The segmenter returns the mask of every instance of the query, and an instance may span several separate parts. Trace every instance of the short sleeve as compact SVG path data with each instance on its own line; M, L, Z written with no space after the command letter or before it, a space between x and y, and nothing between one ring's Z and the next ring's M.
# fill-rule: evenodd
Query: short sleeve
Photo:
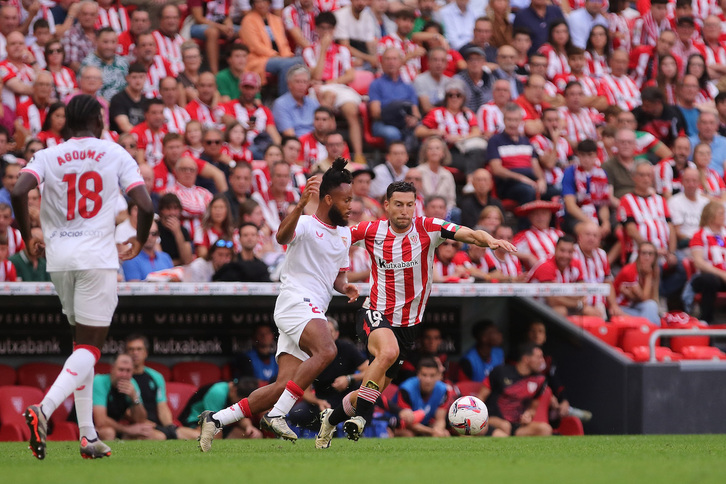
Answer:
M119 182L121 187L126 193L137 186L143 186L144 182L137 163L126 151L117 146L115 155L119 161L118 163L119 171Z
M363 241L366 233L371 223L372 222L365 221L361 222L350 229L351 231L351 244L354 244L360 241Z
M422 124L426 127L430 129L437 129L438 127L438 123L436 122L435 115L436 109L432 110L427 114L426 115L422 121Z
M528 279L528 282L534 282L547 283L556 281L556 273L554 264L549 264L545 262L534 268L531 274Z
M576 195L576 188L574 176L574 165L566 169L563 176L562 185L562 196L571 195Z
M107 407L107 400L108 394L110 387L110 377L107 375L95 375L93 383L93 393L92 402L93 406L98 406Z
M157 372L152 373L152 377L157 385L156 400L157 403L162 403L167 401L166 388L165 382L163 376Z
M32 174L36 179L39 185L44 181L46 173L46 165L45 158L42 153L36 153L30 161L21 171L21 173L26 172Z

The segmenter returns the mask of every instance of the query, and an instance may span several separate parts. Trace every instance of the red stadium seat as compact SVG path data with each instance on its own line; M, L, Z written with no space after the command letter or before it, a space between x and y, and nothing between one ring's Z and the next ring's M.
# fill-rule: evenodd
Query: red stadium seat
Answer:
M15 369L11 366L3 364L0 364L0 386L15 385L17 377Z
M189 383L197 387L221 381L221 370L217 365L206 362L197 361L195 362L183 362L175 364L172 370L172 380L178 382Z
M78 426L72 422L65 421L54 423L52 431L47 438L50 441L77 441L80 436Z
M167 402L171 410L173 419L176 421L189 400L192 396L197 391L197 387L191 384L176 382L167 382L166 386L167 394Z
M18 385L32 386L40 389L46 391L53 383L62 370L62 365L51 363L31 363L23 365L17 369Z
M362 96L367 96L369 91L369 87L371 83L375 80L375 76L372 72L360 69L356 69L354 79L349 85L352 88Z
M552 392L551 387L547 386L540 397L538 406L533 421L540 422L549 423L549 413L550 403L552 396Z
M583 425L580 419L576 417L572 416L567 416L562 418L559 427L557 428L557 432L559 435L570 436L579 436L584 435L584 430Z
M372 123L369 116L367 103L362 102L359 107L364 134L364 140L367 145L374 149L383 150L385 149L385 141L383 138L374 136L371 130Z
M656 359L660 362L679 361L683 358L679 353L674 353L670 348L655 346ZM633 360L637 362L646 362L650 361L650 351L649 347L644 345L645 346L637 346L632 349Z
M477 396L483 386L482 382L470 381L461 381L456 384L457 392L462 396Z
M721 351L717 348L708 346L687 346L682 349L682 354L684 359L689 360L726 360L726 354Z
M221 372L222 380L225 381L230 381L232 380L231 373L231 365L228 363L221 367Z
M633 353L633 348L640 346L648 346L651 334L658 329L656 326L642 324L635 328L625 328L622 334L620 347L626 352ZM656 346L659 346L659 338L656 342Z
M112 365L108 363L102 362L97 362L94 368L94 373L98 375L99 374L109 374L112 367Z
M648 344L647 335L643 341L642 335L647 333L648 337L651 331L658 328L647 319L642 317L630 316L615 316L610 319L611 325L617 328L619 335L617 345L622 348L625 352L631 352L632 347L644 345ZM626 333L632 332L628 338L628 343L627 348L624 342ZM639 330L634 332L631 330ZM637 335L639 331L640 336Z
M160 363L152 361L146 361L144 365L156 371L161 374L165 381L171 380L171 370L167 365Z
M43 397L43 392L36 387L26 386L2 386L0 390L0 441L23 441L29 438L29 431L24 418L22 414L28 405L39 403Z
M586 331L592 334L602 341L611 346L616 346L619 338L619 328L606 322L598 317L574 316L567 319L581 327Z

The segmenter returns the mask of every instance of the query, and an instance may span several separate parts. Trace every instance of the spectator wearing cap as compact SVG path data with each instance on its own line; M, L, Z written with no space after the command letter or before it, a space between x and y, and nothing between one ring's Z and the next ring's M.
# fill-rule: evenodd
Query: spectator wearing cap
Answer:
M480 106L492 100L492 88L494 79L489 70L485 70L486 54L480 47L471 47L463 53L467 65L466 69L458 73L454 77L463 80L467 88L466 97L467 101L466 106L476 113Z
M477 15L484 12L476 12L470 5L470 0L456 0L449 3L440 9L435 17L442 25L446 34L446 38L452 48L457 50L472 40Z
M369 110L370 116L373 121L372 130L374 136L383 137L387 144L400 140L412 133L422 118L418 106L418 98L412 85L405 83L400 76L400 69L404 59L404 53L395 47L389 47L382 53L381 60L383 75L372 82L369 88Z
M573 45L585 50L590 33L595 25L600 25L609 28L609 23L602 13L603 5L603 0L584 0L584 6L570 12L567 19L570 33L570 37Z
M370 195L377 199L381 199L385 196L387 188L392 182L404 181L409 168L407 165L409 158L405 144L401 142L394 142L389 145L384 162L378 165L373 168L374 175L370 188Z
M299 137L313 131L314 112L319 107L319 103L313 96L309 96L308 93L311 83L310 71L303 65L293 67L287 73L287 81L288 91L276 99L273 105L273 113L277 129L284 136L294 136Z
M249 47L250 53L248 60L247 70L256 73L262 77L267 73L276 75L278 80L278 95L286 94L288 87L287 72L297 64L302 64L303 60L299 57L295 57L289 46L281 18L270 12L270 0L251 0L252 10L243 17L240 30L240 37L243 43Z
M239 97L222 105L224 113L222 120L226 125L237 121L247 130L246 139L255 159L262 159L265 149L272 144L277 144L281 143L281 137L275 125L275 119L272 112L268 107L258 104L256 100L261 88L261 81L259 75L253 72L247 72L240 78L240 93Z
M413 84L417 94L422 113L426 114L441 102L444 98L445 88L450 77L445 75L445 71L447 66L447 51L442 47L434 47L429 50L428 55L428 70L416 76Z
M364 206L364 216L374 219L380 218L383 214L381 204L371 196L370 192L371 182L376 176L375 172L369 168L361 168L353 171L351 185L353 197L362 201Z
M532 0L529 6L525 8L520 8L515 15L513 26L514 29L523 28L527 29L531 35L532 44L529 51L530 55L538 50L540 46L547 41L548 27L553 21L565 18L560 7L549 4L548 0Z
M580 261L574 257L575 249L575 238L566 234L558 239L552 256L540 261L530 272L527 282L542 283L579 283L584 282L584 272ZM554 311L564 317L576 315L603 317L606 315L598 308L590 305L587 296L550 296L545 298L545 302Z
M149 234L149 238L138 255L130 260L123 262L122 269L126 281L129 282L145 280L149 273L166 269L171 269L174 265L170 256L166 252L155 250L159 241L159 230L156 222L153 222Z
M451 152L454 167L468 174L482 165L484 141L480 139L481 133L478 126L474 112L466 107L466 86L460 78L453 78L448 82L443 106L431 110L416 128L414 132L419 138L424 139L430 136L439 136L445 140ZM479 139L480 144L467 145L467 143L476 143L475 139Z
M673 54L683 59L687 59L692 55L700 53L694 44L693 37L695 29L695 22L693 16L685 16L677 19L676 24L676 31L677 37L676 44L673 49Z
M504 131L494 135L490 138L487 148L487 156L490 170L494 176L498 194L501 199L513 199L520 205L534 200L538 194L545 195L547 188L547 184L539 164L534 148L527 138L520 134L523 116L521 107L514 103L510 103L505 106L503 115Z
M334 41L333 34L337 21L335 15L331 12L323 12L315 18L315 29L319 40L303 50L303 59L310 70L312 83L316 89L316 93L321 104L337 111L345 118L349 128L349 136L356 162L364 164L362 127L360 119L359 106L362 100L361 96L352 88L348 84L354 80L355 70L352 66L352 57L350 51L347 47L340 45Z
M247 46L235 42L230 48L227 59L227 63L228 67L220 71L216 77L217 87L223 101L227 101L240 98L240 81L247 65L247 60L249 53Z
M550 226L552 215L561 209L559 203L539 200L524 204L516 209L515 214L519 217L527 217L531 227L516 234L514 242L518 249L517 255L525 267L532 268L538 261L542 261L554 255L555 247L558 239L562 236L563 232Z

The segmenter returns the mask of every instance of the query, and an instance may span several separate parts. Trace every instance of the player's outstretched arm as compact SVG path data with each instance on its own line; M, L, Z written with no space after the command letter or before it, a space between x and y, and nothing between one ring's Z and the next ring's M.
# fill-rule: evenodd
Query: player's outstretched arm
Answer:
M304 190L297 205L295 207L292 212L287 215L280 224L276 236L277 242L281 245L286 245L292 241L298 221L303 212L304 208L313 196L318 196L322 176L314 176L308 180Z
M505 240L497 239L492 236L484 230L475 230L462 226L455 232L454 239L467 244L473 244L482 247L488 247L493 250L501 248L509 252L516 252L517 248L511 243Z
M31 226L28 205L28 193L38 185L37 179L31 173L23 172L20 176L13 189L11 195L11 201L17 222L23 239L29 253L35 256L39 255L42 251L44 247L44 243L42 239L33 238L31 234Z
M358 287L354 284L348 283L347 276L347 272L341 271L336 278L334 282L334 289L340 293L345 295L349 298L348 302L351 303L355 302L359 296L359 291Z
M140 252L148 238L154 215L153 204L148 193L145 186L141 185L133 188L128 192L129 197L136 203L138 208L137 225L137 232L135 236L125 242L128 248L119 253L120 260L129 260L137 256Z

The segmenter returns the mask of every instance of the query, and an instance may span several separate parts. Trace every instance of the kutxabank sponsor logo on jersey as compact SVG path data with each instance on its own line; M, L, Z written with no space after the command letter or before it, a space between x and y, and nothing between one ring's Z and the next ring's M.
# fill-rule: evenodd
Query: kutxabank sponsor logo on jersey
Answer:
M378 264L379 268L386 270L392 270L412 268L418 266L420 263L420 257L410 261L392 262L388 262L384 259L378 257Z

